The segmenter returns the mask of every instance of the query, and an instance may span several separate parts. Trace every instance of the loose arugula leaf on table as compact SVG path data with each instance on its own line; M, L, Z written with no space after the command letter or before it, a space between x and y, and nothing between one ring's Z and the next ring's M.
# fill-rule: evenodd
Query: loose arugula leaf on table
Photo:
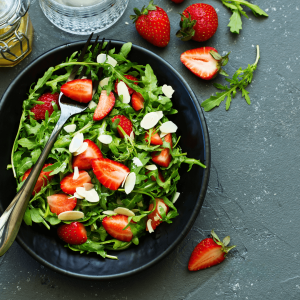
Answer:
M254 64L250 65L244 70L241 68L238 69L233 76L232 79L225 78L230 84L229 86L225 85L214 83L214 85L217 89L224 90L224 92L217 92L215 96L212 96L206 100L201 104L205 111L209 111L218 106L227 98L226 103L226 110L228 110L230 106L232 100L236 95L238 89L242 92L242 97L244 97L246 101L250 106L251 103L249 93L245 88L251 83L253 78L253 74L257 67L260 56L259 46L257 46L257 55L256 60Z
M246 13L243 9L242 5L243 5L250 8L255 16L259 16L257 15L268 17L268 14L262 10L259 6L252 4L247 1L243 0L221 0L224 6L230 8L232 12L232 16L230 17L230 21L228 25L228 27L230 27L231 32L239 34L239 32L242 28L242 20L241 15L246 16L244 17L249 18Z

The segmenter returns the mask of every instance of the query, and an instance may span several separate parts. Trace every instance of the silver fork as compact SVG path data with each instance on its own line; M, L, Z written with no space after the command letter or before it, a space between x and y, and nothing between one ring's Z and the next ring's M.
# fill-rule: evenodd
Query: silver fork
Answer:
M63 126L70 116L83 112L88 107L88 103L82 103L76 102L68 98L62 93L59 94L59 102L61 110L61 115L53 131L38 160L20 190L16 195L13 200L2 215L0 219L0 257L8 250L15 239L19 230L26 209L36 182L50 151L51 150L56 139ZM97 90L101 76L104 68L100 67L97 74L98 78L93 84L93 97ZM77 61L79 62L83 61L84 56L90 43L93 34L92 33L83 48L80 56ZM67 82L74 80L81 65L75 65L72 70ZM79 76L80 79L85 75L87 68L84 66ZM104 41L104 38L99 46L96 57L101 52ZM98 36L91 49L93 52L98 40ZM110 47L110 40L106 47L106 53L107 55Z

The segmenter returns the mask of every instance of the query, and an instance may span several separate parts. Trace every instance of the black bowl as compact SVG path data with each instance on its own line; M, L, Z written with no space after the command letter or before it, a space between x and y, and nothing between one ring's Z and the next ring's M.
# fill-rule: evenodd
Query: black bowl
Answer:
M184 238L188 233L197 217L205 197L208 184L210 167L210 148L208 132L202 111L193 92L181 75L168 63L157 55L141 47L133 45L129 59L145 65L147 63L151 65L159 81L159 85L170 84L175 90L172 100L179 113L171 119L179 126L178 133L181 137L180 144L184 152L187 152L189 157L199 159L206 164L207 170L195 165L190 172L186 174L187 168L183 167L180 172L181 178L177 190L182 193L176 203L178 208L179 216L175 218L172 224L162 224L155 230L155 234L148 234L142 238L138 246L132 246L124 251L115 252L111 251L113 255L118 255L119 260L104 259L97 255L89 254L80 254L64 247L64 243L58 239L55 228L49 231L42 225L27 226L23 223L17 237L18 243L35 259L46 266L61 273L79 278L94 279L110 279L124 277L139 272L153 265L169 254ZM75 51L80 50L85 42L83 41L60 46L47 52L36 59L19 74L7 89L2 98L0 105L0 134L3 138L0 162L0 207L2 211L8 206L16 192L16 184L11 170L6 170L6 166L10 163L10 153L17 132L19 121L22 111L22 105L31 84L41 77L50 66L55 66L63 61ZM124 43L120 41L111 41L117 52Z

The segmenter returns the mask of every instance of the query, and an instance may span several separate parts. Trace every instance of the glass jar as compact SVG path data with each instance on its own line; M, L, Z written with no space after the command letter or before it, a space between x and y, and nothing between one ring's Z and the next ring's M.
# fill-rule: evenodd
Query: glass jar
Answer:
M30 4L30 0L0 0L0 67L12 67L19 63L23 59L30 53L32 49L33 33L33 28L29 16L27 12Z

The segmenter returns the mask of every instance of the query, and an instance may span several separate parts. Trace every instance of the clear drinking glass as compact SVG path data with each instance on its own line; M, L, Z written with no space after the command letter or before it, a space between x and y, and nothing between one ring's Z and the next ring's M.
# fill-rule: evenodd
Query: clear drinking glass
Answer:
M129 0L39 0L40 6L46 17L57 27L67 32L80 35L86 35L95 32L100 32L112 26L123 14L128 4Z

